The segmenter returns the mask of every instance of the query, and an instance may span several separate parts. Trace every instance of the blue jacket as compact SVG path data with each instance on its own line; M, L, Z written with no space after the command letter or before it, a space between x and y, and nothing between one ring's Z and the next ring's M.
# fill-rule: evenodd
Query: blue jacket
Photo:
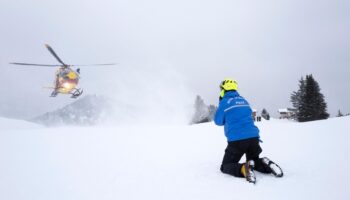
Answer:
M225 136L226 136L228 141L234 141L246 139L255 137L259 137L259 130L254 124L252 114L252 110L248 102L235 91L227 91L224 96L220 102L214 118L215 124L220 126L224 125Z

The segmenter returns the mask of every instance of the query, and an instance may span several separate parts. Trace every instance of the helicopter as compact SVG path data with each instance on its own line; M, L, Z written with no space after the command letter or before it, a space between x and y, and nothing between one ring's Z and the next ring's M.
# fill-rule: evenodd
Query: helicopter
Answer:
M40 64L22 63L14 62L9 64L27 66L54 67L59 67L57 71L56 70L55 78L54 87L46 87L54 90L52 92L50 96L51 97L56 97L59 93L62 94L70 94L72 98L76 98L82 95L83 91L81 88L77 88L78 82L79 84L80 74L80 67L75 70L74 70L70 67L83 66L92 66L111 65L115 65L114 63L102 64L80 65L72 65L64 63L58 56L55 52L52 47L51 47L47 44L45 44L45 46L48 50L56 59L60 64Z

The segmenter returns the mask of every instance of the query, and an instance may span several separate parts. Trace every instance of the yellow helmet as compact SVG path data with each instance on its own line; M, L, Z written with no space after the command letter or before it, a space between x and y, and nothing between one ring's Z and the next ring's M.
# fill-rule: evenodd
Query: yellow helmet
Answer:
M227 90L225 91L232 90L236 90L236 91L238 90L238 86L237 81L236 81L232 79L225 79L220 85L220 89Z

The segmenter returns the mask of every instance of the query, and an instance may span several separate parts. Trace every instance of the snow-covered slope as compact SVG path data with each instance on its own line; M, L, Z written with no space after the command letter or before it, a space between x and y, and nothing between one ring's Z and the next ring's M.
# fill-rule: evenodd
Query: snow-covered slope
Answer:
M159 124L163 123L172 124L178 124L189 123L190 121L188 117L191 112L185 111L185 107L180 106L182 105L170 106L164 104L164 100L156 102L154 98L151 104L147 104L147 102L127 102L123 99L116 99L104 96L91 95L87 95L80 98L72 103L54 111L46 113L30 120L30 121L50 127L56 126L89 126L93 125L122 124L142 124L155 123Z
M263 156L267 156L279 163L286 175L279 179L269 175L264 175L257 172L257 185L249 184L245 180L222 174L219 169L226 144L222 128L210 123L188 126L159 126L153 125L145 126L87 127L24 129L3 129L4 123L0 119L0 199L22 200L27 199L45 200L80 199L88 200L103 199L210 199L269 199L350 199L347 183L350 177L348 156L350 152L348 147L350 122L350 117L345 117L307 123L299 123L277 120L265 121L257 123L261 130ZM20 126L22 122L16 121L13 126Z
M68 105L62 108L55 111L46 113L33 119L32 121L41 124L48 126L69 125L94 125L105 121L111 118L114 112L111 100L105 97L101 96L91 95L87 95Z
M21 120L11 119L0 117L0 131L10 130L27 129L33 129L40 128L43 127L37 124L28 122Z

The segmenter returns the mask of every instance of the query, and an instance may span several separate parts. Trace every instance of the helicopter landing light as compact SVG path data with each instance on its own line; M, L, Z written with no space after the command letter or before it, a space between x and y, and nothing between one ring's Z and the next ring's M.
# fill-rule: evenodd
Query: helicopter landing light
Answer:
M71 84L71 83L66 82L62 84L63 87L68 90L73 89L75 86L75 84Z

